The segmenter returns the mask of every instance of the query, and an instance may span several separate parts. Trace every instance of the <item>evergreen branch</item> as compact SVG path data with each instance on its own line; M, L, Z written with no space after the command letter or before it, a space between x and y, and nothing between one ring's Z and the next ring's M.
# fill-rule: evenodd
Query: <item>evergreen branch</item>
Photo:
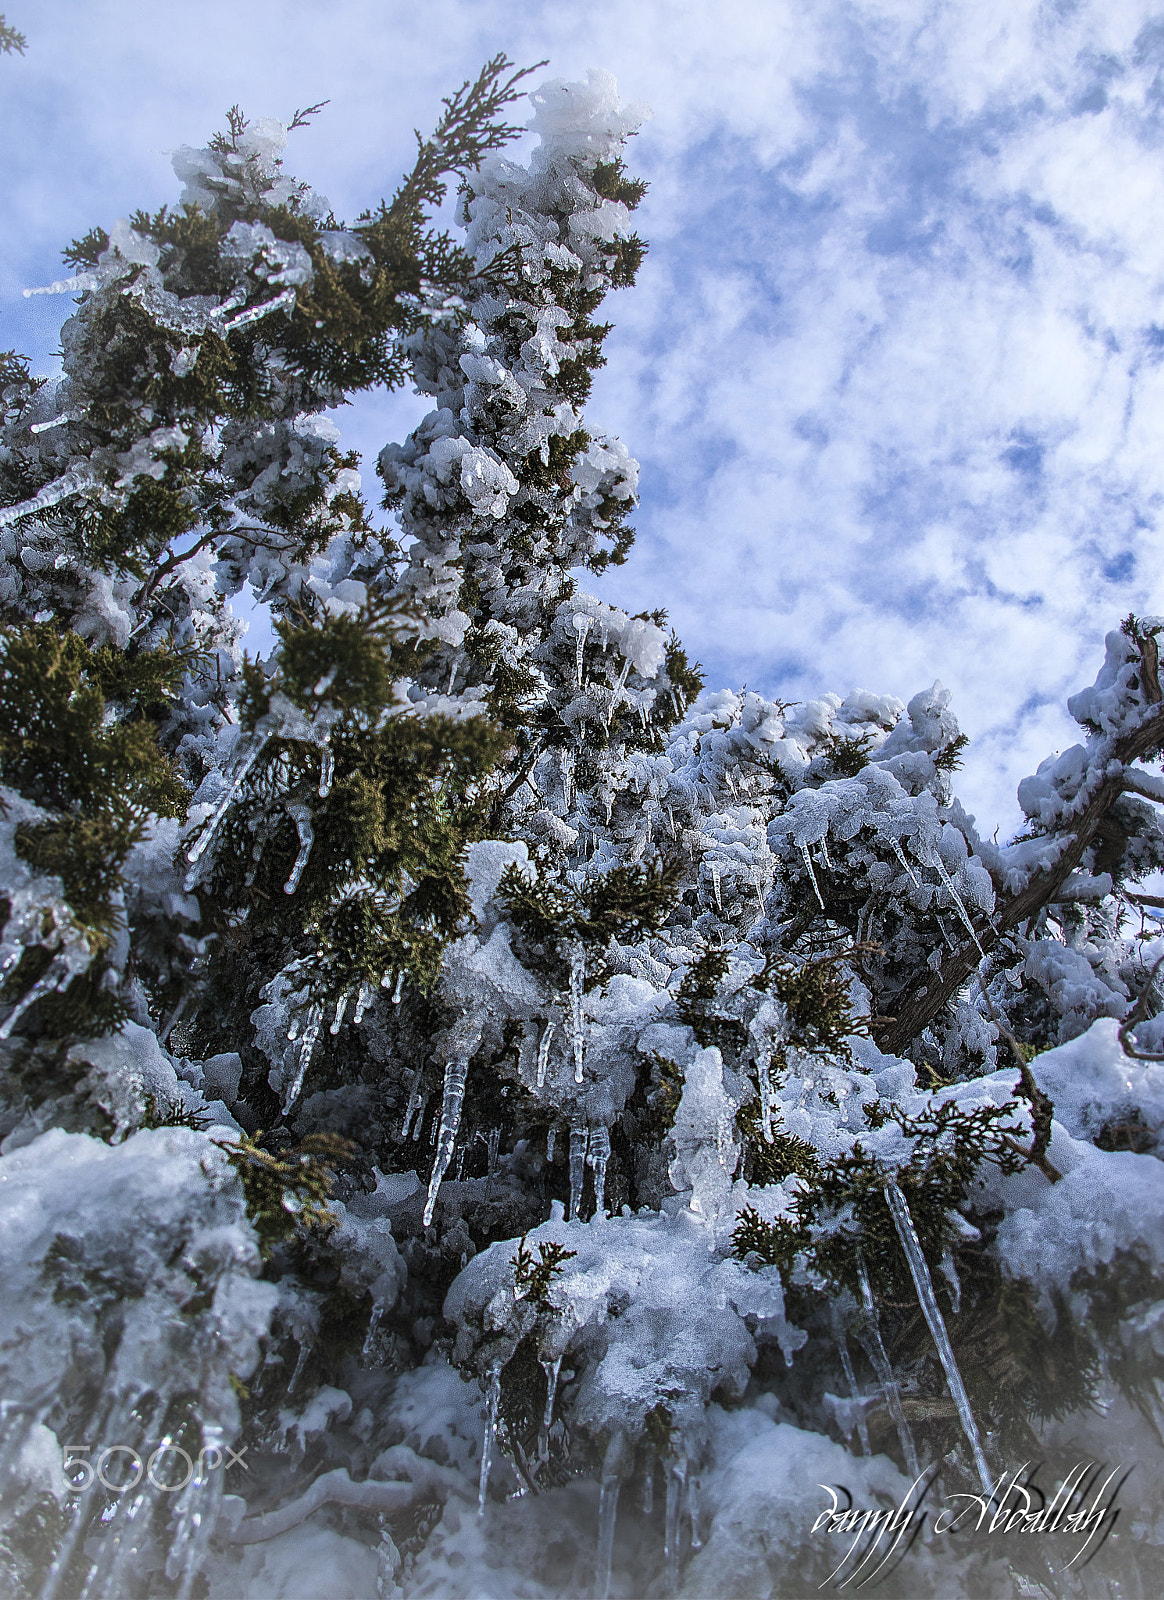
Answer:
M950 1004L975 971L983 953L989 953L1004 935L1016 929L1053 901L1069 875L1078 868L1087 849L1096 838L1113 805L1127 789L1123 768L1157 751L1164 740L1164 706L1154 704L1135 727L1114 741L1105 767L1116 771L1103 779L1063 845L1054 864L1036 871L1027 885L997 908L992 924L978 934L981 946L965 939L935 973L924 968L894 1000L897 1020L878 1046L887 1053L901 1055L943 1009Z

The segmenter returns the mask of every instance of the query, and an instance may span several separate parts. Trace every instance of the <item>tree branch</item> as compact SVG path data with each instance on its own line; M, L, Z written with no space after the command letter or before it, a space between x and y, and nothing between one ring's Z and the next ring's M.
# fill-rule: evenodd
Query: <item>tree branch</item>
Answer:
M1053 900L1096 836L1111 807L1127 787L1122 769L1103 779L1076 824L1074 831L1066 836L1055 864L1036 873L1022 890L997 906L992 925L979 932L982 949L987 954L1005 934L1016 929ZM950 1003L974 973L980 959L979 947L969 939L961 944L936 973L925 970L892 999L897 1021L877 1037L880 1050L900 1056L941 1010ZM1114 742L1108 764L1122 768L1154 751L1164 739L1164 707L1154 705L1135 728Z

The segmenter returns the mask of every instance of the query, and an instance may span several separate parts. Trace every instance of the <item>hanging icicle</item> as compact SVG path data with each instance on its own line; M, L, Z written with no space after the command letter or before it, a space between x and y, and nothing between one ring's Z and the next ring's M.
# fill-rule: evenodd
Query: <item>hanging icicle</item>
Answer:
M559 1354L551 1360L543 1358L539 1361L547 1379L547 1394L543 1414L542 1425L539 1433L538 1454L540 1461L545 1462L549 1460L549 1436L553 1423L553 1416L558 1382L563 1356Z
M807 844L802 844L800 848L807 872L812 884L820 908L824 911L825 905L819 887L810 853Z
M329 1031L332 1036L338 1035L341 1029L349 997L345 992L337 1003L333 1021L330 1026Z
M592 1167L596 1207L593 1220L597 1220L605 1217L605 1189L606 1173L611 1147L609 1129L603 1124L590 1131L586 1161Z
M498 1126L491 1129L488 1136L487 1151L487 1177L485 1194L484 1198L486 1202L491 1198L493 1183L497 1169L497 1162L502 1128Z
M760 1051L757 1062L761 1117L762 1134L766 1143L772 1144L774 1140L772 1121L771 1052L765 1049Z
M916 887L921 887L921 883L906 856L898 839L892 836L887 836L888 840L896 855L901 865L913 882Z
M949 1338L946 1324L936 1298L930 1273L905 1196L897 1184L891 1180L886 1186L885 1194L897 1232L909 1265L919 1302L939 1355L964 1433L969 1443L984 1494L991 1496L993 1486L973 1413Z
M722 915L723 907L721 892L721 870L719 865L716 861L709 859L708 864L709 875L711 880L716 907Z
M701 1549L703 1544L701 1533L699 1493L699 1481L697 1476L690 1476L688 1482L688 1510L691 1532L691 1549L697 1551Z
M0 1039L9 1037L14 1026L29 1009L48 994L66 987L79 968L66 952L56 956L42 975L28 990L15 1005L0 1027Z
M359 1026L371 1002L374 991L371 985L364 983L360 987L355 1006L352 1019L353 1026Z
M284 1116L288 1113L298 1098L322 1027L322 1008L318 1005L312 1005L308 1010L304 1023L302 1038L298 1052L295 1072L285 1094L282 1106Z
M398 974L392 996L392 1002L395 1006L400 1004L406 975L403 969Z
M333 748L329 745L324 750L321 761L321 773L318 788L318 794L321 799L329 796L333 780L335 760Z
M576 1124L570 1127L568 1164L570 1192L567 1220L577 1220L579 1216L583 1189L588 1138L587 1128L581 1124Z
M863 1455L868 1457L871 1453L868 1428L864 1412L863 1399L858 1387L848 1347L844 1325L839 1309L834 1301L831 1310L831 1319L833 1332L851 1400L858 1403L857 1422L857 1429Z
M556 1127L551 1125L547 1131L546 1146L546 1159L547 1165L552 1165L554 1160L556 1141Z
M544 1087L550 1048L556 1024L551 1018L546 1024L539 1043L537 1062L536 1084L539 1089Z
M632 664L630 658L624 658L622 667L618 678L615 683L611 701L605 716L605 722L608 729L614 712L623 697L626 684Z
M288 816L295 822L300 842L298 854L284 888L284 892L289 895L294 894L298 886L312 848L314 837L310 808L302 802L290 802L284 808Z
M656 1458L654 1449L648 1444L646 1451L644 1468L641 1507L644 1516L649 1516L653 1513L654 1495L654 1485Z
M424 1103L424 1098L420 1091L420 1086L423 1068L418 1066L413 1073L406 1109L405 1116L400 1135L401 1140L407 1139L414 1120ZM417 1132L413 1134L414 1138L418 1137L419 1128L418 1124Z
M584 646L593 621L590 616L583 613L576 613L573 618L573 626L576 632L576 685L581 689L583 682Z
M203 828L197 839L187 852L186 858L191 868L195 868L215 837L231 805L264 746L266 741L258 735L253 735L243 743L231 776L215 810ZM197 873L192 870L187 876L186 883L187 893L197 880Z
M666 1594L674 1594L678 1586L679 1577L682 1505L687 1473L686 1453L680 1448L679 1453L669 1459L666 1465L665 1529L664 1534L664 1583Z
M467 1057L463 1056L446 1064L437 1151L432 1170L423 1218L424 1227L431 1225L441 1181L452 1157L459 1126L469 1062Z
M985 953L966 907L953 881L950 877L939 852L935 848L933 865L953 901L961 920L972 938L980 956L985 959Z
M574 1083L583 1083L584 1042L583 1001L586 956L584 947L578 942L573 949L570 978L570 998L573 1054L575 1063Z
M384 1307L378 1304L373 1307L361 1352L361 1361L366 1363L370 1356L378 1327L384 1313Z
M626 1451L625 1440L621 1432L615 1432L607 1448L603 1463L600 1487L599 1525L596 1556L594 1600L608 1600L611 1576L612 1555L623 1464Z
M897 1431L906 1467L911 1479L916 1482L920 1474L918 1459L912 1434L902 1406L900 1391L883 1345L877 1312L864 1260L859 1258L858 1270L864 1313L864 1325L858 1336L871 1362L885 1397L888 1409Z
M498 1362L491 1367L487 1401L486 1427L483 1440L479 1479L478 1502L478 1520L484 1517L487 1493L499 1412L502 1364Z

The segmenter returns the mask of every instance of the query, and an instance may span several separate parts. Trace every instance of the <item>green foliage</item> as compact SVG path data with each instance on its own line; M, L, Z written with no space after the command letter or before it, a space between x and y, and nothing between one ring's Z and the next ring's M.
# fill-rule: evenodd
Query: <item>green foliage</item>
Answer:
M48 813L40 820L20 822L14 835L17 854L42 874L59 876L71 916L96 957L109 950L124 922L122 889L125 858L143 836L151 815L178 816L184 813L189 794L159 743L154 717L175 693L183 662L169 651L121 652L110 646L95 647L46 623L0 630L0 779ZM98 958L62 992L46 996L38 1006L39 1026L50 1037L93 1036L118 1026L127 1011L107 982L107 966ZM5 986L5 999L14 1003L46 971L51 957L47 947L30 948Z
M931 757L936 770L949 773L959 770L963 764L962 753L969 742L969 736L964 733L959 733Z
M26 36L7 23L4 15L0 13L0 53L24 53L27 42Z
M590 952L606 947L612 937L629 940L640 937L660 927L676 901L680 864L677 860L662 860L652 867L640 863L616 867L587 879L581 888L541 878L530 878L515 865L505 868L498 890L508 905L513 920L531 945L540 947L551 960L562 960L573 943L578 941Z
M228 1161L238 1174L245 1194L247 1215L255 1229L263 1256L267 1256L276 1244L311 1229L325 1231L334 1226L335 1216L327 1207L333 1190L335 1165L351 1156L353 1146L331 1133L314 1133L277 1155L261 1147L261 1131L252 1139L244 1134L237 1142L218 1141Z
M744 1174L749 1183L764 1186L775 1185L794 1175L811 1181L820 1169L819 1158L814 1148L805 1141L784 1131L774 1129L771 1142L765 1140L760 1122L758 1103L752 1101L737 1114L737 1125L748 1141Z
M638 206L647 191L648 185L644 180L631 179L626 176L625 165L620 157L608 162L597 162L591 175L591 182L596 192L604 198L622 203L632 210Z
M859 1290L859 1261L862 1254L887 1298L899 1301L913 1295L911 1281L884 1193L887 1182L894 1179L905 1195L924 1251L930 1262L938 1260L956 1234L950 1213L965 1201L980 1165L989 1163L1010 1174L1026 1165L1026 1155L1016 1144L1015 1102L966 1109L951 1099L938 1102L913 1118L894 1105L888 1113L914 1145L909 1161L895 1171L888 1171L858 1143L845 1155L801 1172L806 1181L791 1203L791 1219L774 1228L753 1212L747 1219L747 1227L733 1236L733 1248L739 1256L754 1251L788 1277L799 1258L831 1286Z
M850 1064L853 1060L850 1036L867 1034L868 1026L864 1019L853 1018L850 1001L850 983L841 955L828 955L796 965L777 955L769 958L757 982L758 987L770 990L785 1008L787 1042L803 1054L821 1058L834 1058Z
M578 1254L552 1241L542 1241L537 1245L538 1255L536 1261L531 1250L527 1250L523 1233L512 1263L515 1268L514 1293L515 1299L528 1298L540 1313L552 1310L547 1294L554 1278L564 1272L564 1263Z
M278 625L280 644L270 676L252 662L246 666L241 720L260 737L274 706L290 706L328 731L324 750L309 728L278 720L222 829L214 861L199 889L205 923L218 933L203 995L190 1019L194 1037L206 1048L226 1048L256 1005L262 987L287 966L299 971L311 1002L334 1006L341 996L404 971L423 990L435 981L444 945L462 930L470 909L464 874L464 848L484 833L488 814L483 781L509 743L508 735L480 718L416 717L394 702L401 641L411 636L411 622L371 602L357 617L288 617ZM302 842L296 816L309 819L313 842L297 884L286 890ZM236 1002L225 1011L216 995L225 993ZM322 783L324 761L330 763L330 783Z
M866 766L872 746L872 735L863 734L857 737L832 735L828 741L827 758L830 767L837 777L854 777Z
M150 811L173 817L182 813L187 795L159 744L151 719L174 697L184 667L181 658L166 650L122 652L109 645L97 647L48 623L32 623L20 628L0 628L0 778L38 804L73 809L103 804L140 823Z

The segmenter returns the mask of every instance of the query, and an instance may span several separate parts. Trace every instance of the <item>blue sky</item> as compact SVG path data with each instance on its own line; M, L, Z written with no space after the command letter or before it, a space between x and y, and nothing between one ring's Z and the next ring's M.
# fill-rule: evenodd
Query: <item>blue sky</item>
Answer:
M1097 670L1104 632L1130 611L1161 611L1164 403L1164 4L783 0L428 0L424 6L384 0L2 0L7 19L29 36L27 56L0 60L4 245L0 253L0 346L17 345L47 371L67 300L21 297L21 289L60 276L60 245L90 226L175 198L167 151L206 139L233 101L259 116L330 98L328 110L290 146L289 165L350 216L391 189L410 158L410 129L430 126L445 95L497 48L567 78L604 66L655 113L632 146L632 166L652 182L639 224L652 246L637 287L609 304L615 328L589 411L592 424L620 434L643 465L637 544L629 562L597 587L632 610L664 605L713 685L742 682L788 699L859 686L908 696L941 677L972 740L959 788L986 831L1014 828L1016 781L1074 735L1062 701ZM352 407L341 420L352 442L369 456L419 418L420 402L403 394Z

